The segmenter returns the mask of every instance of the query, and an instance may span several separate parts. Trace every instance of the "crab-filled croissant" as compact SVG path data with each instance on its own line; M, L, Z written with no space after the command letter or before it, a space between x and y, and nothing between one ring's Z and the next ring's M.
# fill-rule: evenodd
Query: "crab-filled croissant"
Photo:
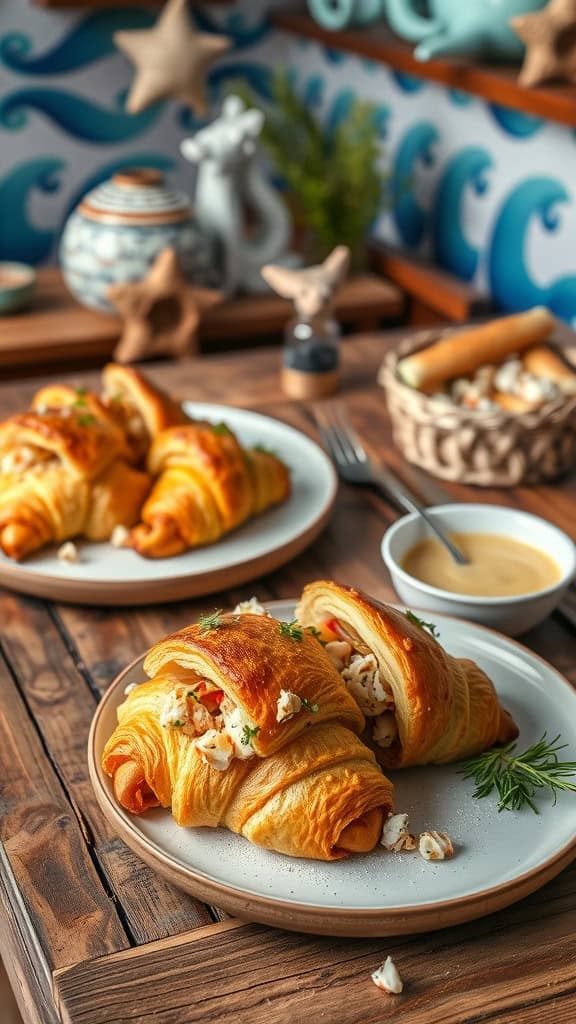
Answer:
M519 733L509 713L502 708L492 682L474 661L450 656L417 618L380 603L360 591L328 581L317 581L305 587L296 611L298 622L319 629L329 655L368 720L365 738L376 752L379 763L388 768L457 761L514 739Z
M39 393L30 412L12 417L0 424L0 549L9 557L19 560L49 543L62 541L81 534L92 540L108 539L116 525L130 526L136 521L140 507L150 487L150 477L129 465L125 437L97 396L62 386L54 386ZM48 398L49 391L53 405L44 405L38 397Z
M195 547L212 543L250 518L285 500L290 493L290 478L288 469L275 455L259 448L243 448L227 425L196 422L170 428L161 432L152 443L148 458L148 470L156 478L153 489L142 510L140 524L132 531L131 544L141 555L154 558L176 555Z
M143 666L152 679L133 688L118 710L118 725L107 743L102 758L102 769L112 777L116 800L131 813L141 813L154 806L170 807L176 823L183 826L224 826L260 846L293 856L332 861L372 849L380 838L383 821L392 807L392 786L380 770L372 753L355 734L363 730L364 718L322 646L311 633L263 615L248 614L224 616L219 614L165 638L150 651Z

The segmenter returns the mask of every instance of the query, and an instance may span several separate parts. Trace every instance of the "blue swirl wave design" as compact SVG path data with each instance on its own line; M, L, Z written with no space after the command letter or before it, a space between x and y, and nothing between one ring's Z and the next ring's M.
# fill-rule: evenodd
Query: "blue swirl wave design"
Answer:
M497 219L491 241L488 260L490 287L494 298L506 310L517 311L541 304L546 306L562 319L572 322L576 316L576 275L565 275L548 287L543 287L532 279L527 262L527 234L533 218L537 216L547 232L555 232L560 224L559 204L569 202L571 198L562 184L549 176L527 179L511 193L503 204Z
M234 62L214 68L210 71L207 81L207 87L209 106L217 104L221 101L226 92L233 91L235 82L241 82L243 86L247 84L256 95L267 101L271 101L273 70L260 64L238 62ZM177 123L184 130L188 132L195 132L206 126L212 120L211 115L201 116L197 114L188 107L179 107L177 114Z
M322 51L327 62L337 66L344 63L348 56L343 50L328 46L323 46Z
M247 22L243 13L238 11L228 14L222 24L205 12L195 8L193 14L196 25L202 31L225 34L233 40L234 49L242 49L256 45L269 35L272 30L270 18L265 16L252 25Z
M47 194L57 192L61 186L61 174L67 166L62 160L46 157L15 166L0 182L0 258L38 264L47 258L52 248L56 233L54 228L38 228L27 219L27 205L30 193L35 188Z
M391 76L401 90L402 91L409 94L418 92L425 86L425 81L421 78L408 73L396 70L391 71Z
M418 203L415 197L414 182L415 163L419 161L426 166L432 166L434 162L433 145L439 140L439 134L435 126L428 122L419 122L411 127L404 136L396 152L389 189L394 223L403 242L409 246L417 246L423 238L429 214Z
M317 108L322 104L324 93L325 82L321 75L314 75L309 77L305 85L303 93L303 100L308 108Z
M19 90L6 96L0 103L0 126L10 130L19 130L27 124L28 110L33 110L46 116L65 132L75 138L94 144L111 144L123 142L136 137L148 130L158 117L163 107L162 103L155 104L138 115L132 115L120 110L109 110L79 96L56 89L31 88Z
M487 106L490 113L499 126L509 135L518 139L526 139L532 137L543 128L545 121L543 118L534 116L493 103L489 103Z
M450 88L448 91L449 98L454 105L462 107L467 106L472 103L474 98L471 94L455 88Z
M153 12L127 7L122 7L112 11L100 11L83 18L68 35L45 53L36 57L32 52L32 42L28 36L18 33L10 33L0 39L0 61L13 71L32 76L42 76L68 73L84 67L115 52L113 33L118 30L146 29L154 23L155 18Z
M443 173L435 198L432 222L432 242L435 259L439 265L465 280L471 280L476 272L479 256L479 251L470 245L462 230L463 215L462 206L465 189L471 186L479 196L485 193L488 185L486 173L493 165L491 157L483 147L468 147L456 155L447 165Z
M108 162L100 167L84 180L68 202L65 214L62 219L62 228L72 212L86 194L111 177L116 173L133 168L153 168L165 172L170 172L175 168L176 162L163 154L144 152L138 152L114 161Z
M357 98L356 93L351 89L344 89L336 94L325 119L325 126L328 134L332 134L339 129L349 116L352 107ZM374 105L373 122L381 139L386 137L390 112L389 108L383 105Z

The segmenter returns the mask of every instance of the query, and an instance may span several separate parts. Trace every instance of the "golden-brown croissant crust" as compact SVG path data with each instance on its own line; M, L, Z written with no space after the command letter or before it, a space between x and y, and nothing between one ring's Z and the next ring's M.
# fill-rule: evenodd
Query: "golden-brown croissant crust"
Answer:
M103 770L112 777L116 800L131 813L142 813L152 806L170 807L175 821L182 826L224 826L259 845L293 856L332 860L372 849L380 838L383 820L392 808L392 786L379 769L374 755L349 728L361 729L363 718L317 639L303 630L297 638L268 616L221 616L212 627L191 626L172 635L151 650L144 667L153 678L133 689L118 710L118 725L107 743L102 758ZM309 703L277 722L283 691ZM235 749L223 764L217 751L227 743Z
M290 490L290 477L286 466L272 454L255 449L243 449L230 429L223 424L214 425L198 422L163 430L153 442L148 459L148 469L157 479L151 494L142 511L142 522L132 533L132 544L139 553L148 557L163 557L178 554L188 549L214 542L249 518L286 499Z
M188 418L179 404L135 368L112 363L105 366L102 373L103 398L110 411L126 434L134 461L140 461L146 454L151 441L162 431L172 426L188 422Z
M83 409L50 409L44 414L32 412L14 416L0 424L0 460L1 472L11 472L10 463L14 461L13 453L24 448L26 459L15 467L20 470L51 458L57 459L65 468L76 476L89 480L93 479L117 457L121 457L126 451L125 438L121 430L107 416L99 417Z
M496 744L509 742L518 735L518 730L509 713L501 707L492 682L474 662L449 655L426 629L405 614L373 599L360 591L328 581L317 581L305 587L296 611L299 623L320 629L328 652L369 720L368 733L380 763L389 768L420 764L452 762L474 755Z
M127 451L125 436L96 396L61 386L49 386L35 396L36 411L12 417L0 425L0 548L9 557L20 560L49 543L62 541L82 534L93 540L109 539L115 526L120 525L130 528L135 522L151 484L148 475L133 468L124 461Z

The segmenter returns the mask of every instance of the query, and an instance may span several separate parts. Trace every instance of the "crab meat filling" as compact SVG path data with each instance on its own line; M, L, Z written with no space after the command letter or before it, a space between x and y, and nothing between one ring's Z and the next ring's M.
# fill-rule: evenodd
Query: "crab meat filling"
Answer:
M195 680L191 685L177 684L166 697L160 712L160 723L162 727L178 730L189 736L204 762L219 771L226 770L233 758L246 759L255 755L249 736L254 733L244 718L240 709L217 688L207 680Z
M335 632L340 636L349 636L350 639L329 640L325 645L326 652L341 675L349 692L356 702L365 716L373 720L372 734L375 744L385 748L391 746L397 738L398 734L393 695L382 680L380 670L375 655L365 649L361 652L354 648L352 635L334 619L325 625L331 632Z

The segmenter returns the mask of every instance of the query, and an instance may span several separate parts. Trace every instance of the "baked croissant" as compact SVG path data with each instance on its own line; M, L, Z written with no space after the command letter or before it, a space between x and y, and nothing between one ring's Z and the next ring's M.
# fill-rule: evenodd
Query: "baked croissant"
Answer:
M474 662L447 654L430 633L419 624L418 620L373 599L360 591L328 581L317 581L305 587L296 611L299 623L320 629L329 654L370 723L365 739L370 741L382 766L393 768L422 764L453 762L481 752L494 745L510 742L518 735L518 730L509 713L501 707L492 682Z
M125 434L134 461L139 462L144 460L151 442L163 429L190 421L181 406L146 377L134 368L112 363L106 365L102 372L103 400L112 415Z
M107 539L116 525L133 526L152 481L145 475L123 461L127 453L124 435L95 396L77 405L60 389L60 407L46 406L38 401L42 411L12 417L0 425L0 547L7 556L19 560L51 542L58 542L83 534L94 541Z
M392 787L377 766L375 757L354 733L362 730L364 718L319 642L311 634L265 616L248 614L225 616L219 615L171 635L150 651L143 666L152 679L133 689L118 710L118 725L106 745L102 759L103 770L112 777L115 797L128 811L138 814L153 806L171 807L176 824L187 826L224 826L256 844L293 856L332 860L372 849L380 838L384 817L392 808Z
M289 469L274 455L261 449L243 449L230 429L223 424L196 422L164 430L155 439L149 452L148 470L157 479L141 514L142 523L132 530L131 545L142 555L154 558L176 555L189 549L214 542L249 518L286 499L290 491Z

